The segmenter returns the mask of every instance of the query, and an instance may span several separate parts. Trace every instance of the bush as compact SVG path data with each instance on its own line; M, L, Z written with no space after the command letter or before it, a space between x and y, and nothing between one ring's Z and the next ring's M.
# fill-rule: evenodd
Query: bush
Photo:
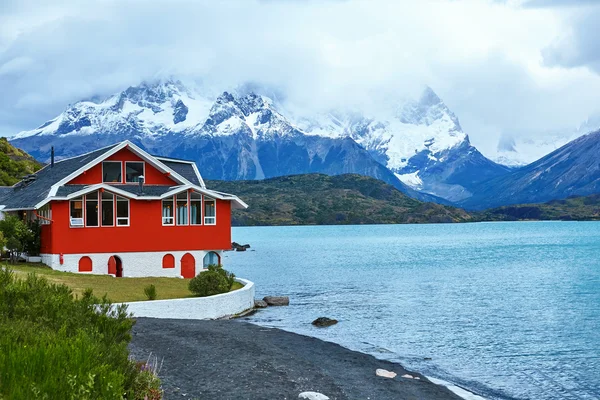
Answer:
M124 399L136 399L136 389L134 384L140 372L129 358L127 346L131 338L130 332L134 322L127 313L125 306L114 306L105 298L96 298L89 289L79 298L74 297L68 286L49 283L44 279L30 273L25 279L17 279L7 268L0 268L0 398L21 399Z
M197 296L203 297L228 292L231 288L235 279L235 275L225 270L220 266L214 265L208 266L208 271L202 272L192 279L189 284L189 290Z
M157 297L157 293L156 288L154 284L150 284L144 288L144 292L148 300L155 300Z

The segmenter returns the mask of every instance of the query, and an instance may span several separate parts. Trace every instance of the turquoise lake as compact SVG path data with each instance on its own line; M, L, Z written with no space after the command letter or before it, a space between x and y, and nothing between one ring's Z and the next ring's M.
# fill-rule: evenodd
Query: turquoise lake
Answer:
M258 298L268 295L289 295L292 302L289 307L271 307L248 318L250 322L314 336L383 358L399 362L426 375L450 381L488 399L600 399L600 222L518 222L465 224L269 227L233 228L232 240L252 245L251 252L227 252L222 263L238 276L255 281ZM309 323L320 315L338 319L340 323L329 328L315 328Z

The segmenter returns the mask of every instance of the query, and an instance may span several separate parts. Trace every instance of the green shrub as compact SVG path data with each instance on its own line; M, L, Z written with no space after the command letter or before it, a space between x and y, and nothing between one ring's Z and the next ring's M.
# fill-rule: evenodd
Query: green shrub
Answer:
M208 271L201 272L197 276L190 280L189 286L189 290L197 296L203 297L227 292L230 290L235 278L235 275L225 270L220 266L214 265L208 266Z
M215 271L217 272L226 278L230 289L235 281L235 274L231 273L226 270L220 265L219 265L212 264L207 267L208 271Z
M155 300L157 297L157 293L156 288L154 284L150 284L144 288L144 292L148 300Z
M0 268L0 398L15 399L113 399L136 399L135 383L140 372L129 358L127 346L131 338L130 332L134 322L127 313L125 306L114 306L105 298L96 298L89 289L79 298L74 297L68 286L49 283L44 279L31 274L24 279L17 279L9 269Z

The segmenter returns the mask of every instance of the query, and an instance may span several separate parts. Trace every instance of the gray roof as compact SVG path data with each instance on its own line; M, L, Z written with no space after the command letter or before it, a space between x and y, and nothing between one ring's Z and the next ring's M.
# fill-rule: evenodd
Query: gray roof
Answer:
M62 160L55 162L54 167L47 165L39 171L35 173L36 179L26 185L19 183L7 190L3 189L0 193L0 204L4 205L6 209L28 209L32 208L47 197L51 186L55 184L61 180L101 155L119 144L119 143L76 157Z
M77 157L57 161L53 167L46 166L34 174L36 179L26 182L20 182L12 187L0 187L0 205L4 205L6 209L31 209L48 197L51 187L92 161L122 143L116 143L111 145ZM189 161L164 158L156 156L162 164L169 168L194 185L202 186L201 180L196 173L193 162ZM178 186L145 185L141 195L138 185L114 184L109 186L123 190L138 196L147 197L158 197ZM64 197L81 190L90 185L63 185L58 188L56 197Z
M195 185L202 186L194 170L193 166L190 161L174 161L160 160L162 163Z
M176 185L172 186L158 185L144 185L142 193L140 195L139 187L136 183L135 185L129 184L106 184L109 186L143 197L157 197L177 187ZM57 192L57 197L64 197L84 189L91 185L66 185L59 188Z

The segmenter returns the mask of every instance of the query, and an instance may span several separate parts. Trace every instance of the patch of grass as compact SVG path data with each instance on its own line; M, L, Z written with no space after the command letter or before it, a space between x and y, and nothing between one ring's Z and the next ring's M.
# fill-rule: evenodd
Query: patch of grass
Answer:
M49 282L67 285L75 295L81 296L88 288L93 290L94 295L100 297L105 295L114 303L122 302L143 301L147 299L144 289L151 284L155 286L157 294L156 300L193 297L192 293L188 290L189 279L147 277L149 278L116 278L106 275L81 274L56 271L42 264L25 263L14 265L6 265L18 275L25 276L29 273L35 273L46 278ZM242 285L236 282L231 290L238 290Z

